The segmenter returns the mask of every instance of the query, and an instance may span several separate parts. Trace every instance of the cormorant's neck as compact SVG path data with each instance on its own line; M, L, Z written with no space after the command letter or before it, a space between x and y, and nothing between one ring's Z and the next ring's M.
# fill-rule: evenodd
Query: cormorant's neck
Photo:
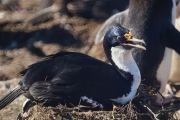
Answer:
M128 80L128 78L130 77L128 76L132 76L132 79L129 79L129 80L133 80L131 82L137 87L135 87L136 89L139 85L141 80L141 77L139 69L136 63L133 58L131 51L129 50L124 49L122 46L118 46L116 47L112 47L111 50L111 56L110 60L112 63L112 64L116 66L116 68L120 74L123 74L123 77Z

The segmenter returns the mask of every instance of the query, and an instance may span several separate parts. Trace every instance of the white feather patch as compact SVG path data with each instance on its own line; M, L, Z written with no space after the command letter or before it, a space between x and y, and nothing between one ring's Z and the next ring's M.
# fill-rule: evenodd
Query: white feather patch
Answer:
M116 47L112 47L111 50L112 59L114 62L118 67L120 69L124 71L129 72L132 76L133 74L133 79L134 79L132 84L130 93L127 94L122 96L121 98L121 96L116 99L110 99L118 103L125 104L131 100L135 95L137 91L137 89L139 86L141 81L141 77L139 69L137 65L132 56L132 54L130 50L127 50L122 47L123 46L118 46Z
M100 106L101 109L103 109L103 105L96 102L97 101L92 100L92 98L88 98L87 96L82 96L81 99L86 102L92 104L93 108L94 107Z

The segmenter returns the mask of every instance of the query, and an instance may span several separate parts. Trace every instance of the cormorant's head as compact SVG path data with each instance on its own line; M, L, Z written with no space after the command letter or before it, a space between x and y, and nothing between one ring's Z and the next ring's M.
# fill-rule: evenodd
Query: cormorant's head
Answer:
M140 43L141 43L145 45L145 42L142 40L138 40L140 39L133 38L132 32L129 30L121 26L113 26L113 27L109 29L104 37L104 45L107 47L112 47L121 46L126 49L129 50L133 48L139 48L143 50L147 50L146 49L144 46L137 44Z

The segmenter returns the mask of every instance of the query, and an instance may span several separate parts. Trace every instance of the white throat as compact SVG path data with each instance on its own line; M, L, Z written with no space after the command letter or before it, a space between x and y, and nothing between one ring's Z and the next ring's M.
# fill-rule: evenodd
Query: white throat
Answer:
M113 62L115 63L118 68L126 72L129 72L132 76L133 74L133 80L134 78L132 89L135 90L139 87L141 79L141 77L139 69L136 63L133 58L131 51L129 50L124 49L122 46L118 46L116 47L112 47L111 50L111 54Z

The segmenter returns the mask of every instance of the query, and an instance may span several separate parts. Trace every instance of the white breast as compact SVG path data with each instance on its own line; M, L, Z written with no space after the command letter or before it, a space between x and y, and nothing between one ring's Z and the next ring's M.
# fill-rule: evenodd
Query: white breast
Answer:
M137 89L139 86L141 81L141 77L139 69L136 63L133 58L130 50L126 50L121 46L117 46L119 47L115 47L111 48L111 51L112 59L114 62L118 67L120 69L124 71L128 72L132 75L134 80L132 84L130 93L127 94L119 97L116 99L110 99L118 103L125 104L131 100L135 95L137 91Z

